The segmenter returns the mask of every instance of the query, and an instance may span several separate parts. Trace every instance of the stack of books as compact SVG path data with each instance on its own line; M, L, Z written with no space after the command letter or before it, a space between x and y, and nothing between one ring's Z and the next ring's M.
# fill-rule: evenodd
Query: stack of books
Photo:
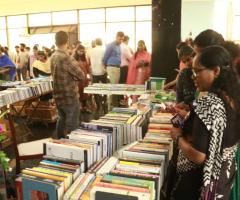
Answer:
M82 200L96 200L129 199L155 200L159 199L159 190L161 185L163 169L162 162L157 163L152 161L144 160L131 159L111 157L107 157L102 159L88 170L87 174L81 174L64 195L63 198L65 200L81 199Z
M19 200L28 199L40 200L51 199L59 199L59 200L63 199L63 196L69 188L77 179L84 171L84 163L71 159L64 159L59 157L51 156L44 156L44 158L37 167L29 168L24 169L16 180L16 184L17 194Z
M9 82L3 84L4 87L8 89L1 91L0 92L0 107L11 104L33 97L42 95L52 91L53 90L52 85L52 80L49 78L43 78L41 79L34 79L30 81L32 82L19 82L15 83Z

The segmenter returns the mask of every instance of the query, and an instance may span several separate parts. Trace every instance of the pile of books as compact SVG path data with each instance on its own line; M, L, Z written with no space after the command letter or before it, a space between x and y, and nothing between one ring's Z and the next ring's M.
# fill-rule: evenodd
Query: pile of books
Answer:
M140 95L146 93L144 85L137 85L119 84L108 84L96 83L94 84L87 86L89 87L84 88L84 92L86 93L99 94L104 94L109 95L113 94L128 95Z
M79 177L73 184L69 189L64 196L64 200L72 199L91 200L129 199L133 199L152 200L159 199L159 191L161 184L161 178L163 171L163 167L161 162L156 163L145 160L130 159L122 158L110 157L106 157L101 160L89 169L88 173L80 175Z
M77 179L84 171L84 163L73 159L63 159L62 157L48 156L44 156L44 158L37 167L29 168L24 169L16 180L16 185L18 200L28 199L41 200L53 199L54 200L61 200L68 189Z
M4 84L4 86L8 89L1 91L0 92L0 107L7 105L33 97L42 95L52 91L52 80L49 78L43 78L41 79L32 79L31 82L23 82L25 83L20 82L14 83L16 82L9 82L9 88L7 83Z

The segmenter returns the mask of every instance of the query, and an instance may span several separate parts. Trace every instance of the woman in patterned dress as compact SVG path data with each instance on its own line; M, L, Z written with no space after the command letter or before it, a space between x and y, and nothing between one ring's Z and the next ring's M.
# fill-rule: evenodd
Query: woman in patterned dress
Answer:
M228 66L230 62L229 54L223 47L217 46L211 46L204 49L195 57L193 65L193 76L195 84L199 90L208 93L194 102L183 129L177 128L173 128L172 133L172 137L178 145L179 149L177 164L177 179L171 193L171 200L196 200L200 199L205 200L225 200L229 199L232 185L236 172L236 165L235 156L239 139L239 126L238 124L240 116L240 97L239 92L240 84L232 68Z

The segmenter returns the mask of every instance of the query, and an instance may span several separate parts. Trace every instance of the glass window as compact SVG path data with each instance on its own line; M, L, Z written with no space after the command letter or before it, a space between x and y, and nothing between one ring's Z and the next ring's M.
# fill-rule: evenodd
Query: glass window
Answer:
M137 6L136 9L136 21L141 21L152 20L152 7L150 6Z
M135 41L134 26L134 22L121 22L117 23L107 23L106 26L106 43L109 43L115 40L116 36L116 33L119 31L123 31L124 33L124 34L128 35L130 39L129 42L129 46L133 49L135 48L134 41Z
M41 48L42 46L46 47L51 48L51 46L55 44L55 33L48 33L46 34L34 34L30 36L29 40L29 44L31 48L36 44L39 44Z
M1 30L0 28L0 45L3 46L7 46L7 35L6 30Z
M81 10L79 12L79 19L80 23L98 23L105 22L105 10L104 8L102 9L97 9Z
M117 8L107 8L106 11L106 21L109 22L113 22L130 21L134 21L134 7L119 7Z
M27 33L27 28L18 28L13 29L9 29L9 40L10 46L8 46L12 49L14 49L15 46L20 44L21 43L26 43L24 44L29 45L29 35Z
M240 1L238 0L234 0L233 3L233 13L237 15L240 15Z
M104 44L105 36L105 24L103 23L99 23L97 24L81 24L80 27L80 40L85 46L90 47L91 41L97 38L101 38Z
M0 17L0 29L6 29L6 22L5 17Z
M47 26L51 25L51 13L40 13L38 14L30 14L29 17L29 25L30 27L43 26Z
M27 16L25 15L21 15L17 16L8 16L7 18L8 28L20 28L27 27Z
M239 30L240 24L240 16L234 16L233 22L233 26L232 39L235 40L240 40L240 28Z
M58 25L73 24L77 24L77 11L64 11L62 12L53 12L52 15L52 24L54 25Z
M136 45L137 47L137 42L140 40L144 40L147 48L148 52L151 52L152 50L152 23L150 22L137 22L136 25Z

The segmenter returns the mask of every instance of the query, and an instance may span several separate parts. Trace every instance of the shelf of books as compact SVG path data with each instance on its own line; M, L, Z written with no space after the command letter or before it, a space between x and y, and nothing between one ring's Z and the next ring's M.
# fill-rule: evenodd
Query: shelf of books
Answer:
M170 104L163 103L158 105L138 104L130 108L115 108L110 112L98 120L94 120L88 123L82 123L80 128L71 132L67 138L50 141L44 144L44 157L37 167L23 169L20 175L16 180L18 199L31 200L29 199L42 200L48 199L53 200L73 200L77 199L86 200L110 200L115 199L138 200L158 200L161 186L164 178L167 165L172 153L172 141L169 133L171 129L170 119L172 118L171 108Z

